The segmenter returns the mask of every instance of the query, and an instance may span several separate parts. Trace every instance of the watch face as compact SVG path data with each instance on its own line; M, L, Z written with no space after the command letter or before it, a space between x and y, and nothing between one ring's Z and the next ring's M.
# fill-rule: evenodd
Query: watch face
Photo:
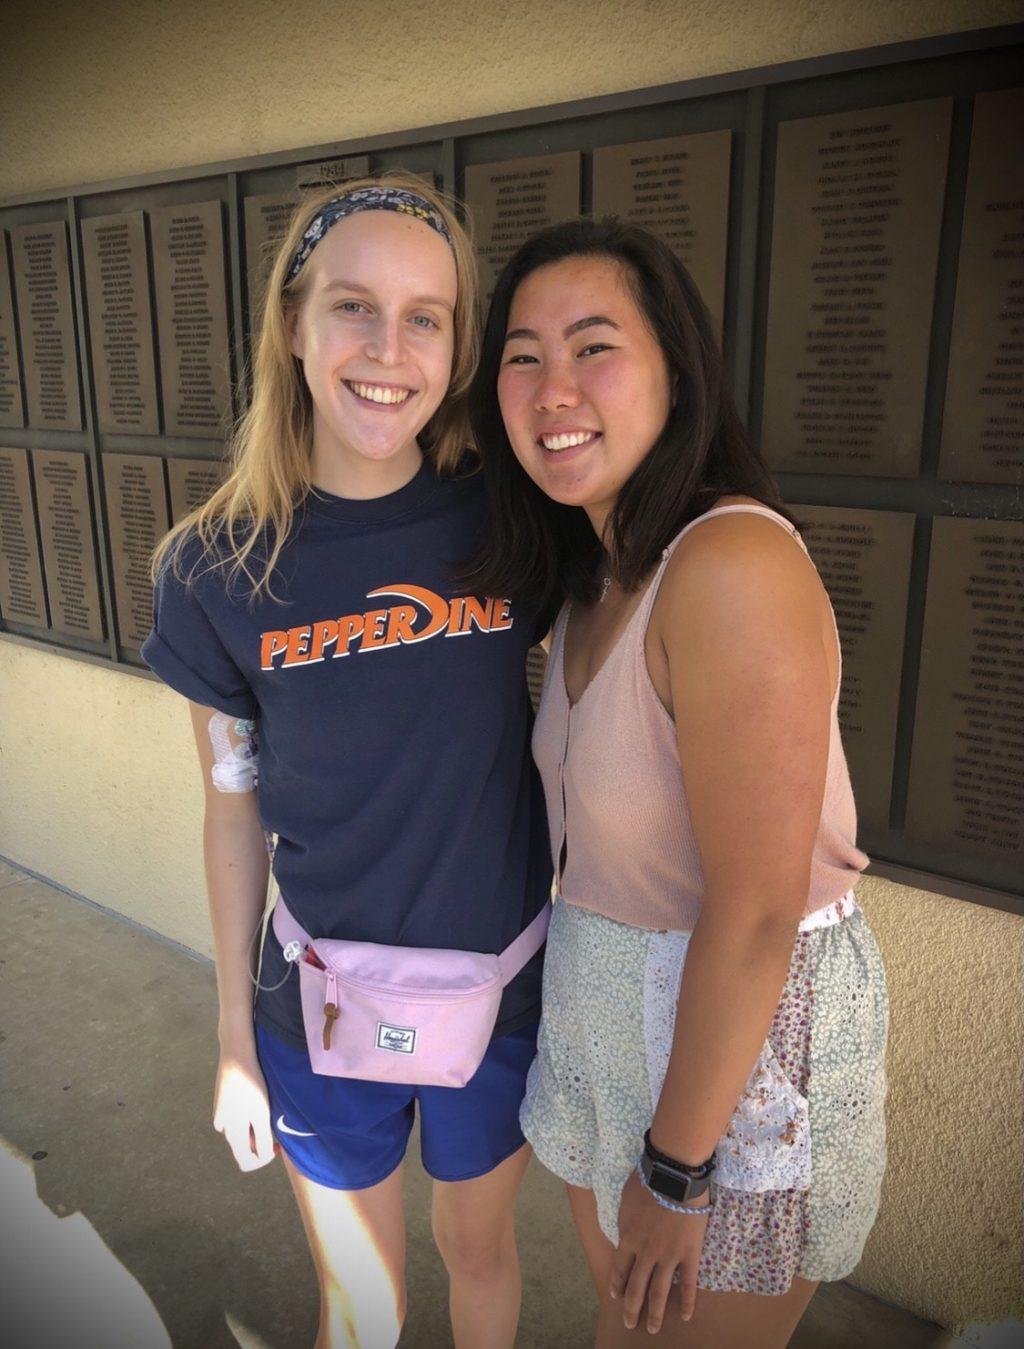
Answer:
M674 1202L685 1202L701 1184L674 1172L645 1156L642 1160L643 1173L651 1189Z

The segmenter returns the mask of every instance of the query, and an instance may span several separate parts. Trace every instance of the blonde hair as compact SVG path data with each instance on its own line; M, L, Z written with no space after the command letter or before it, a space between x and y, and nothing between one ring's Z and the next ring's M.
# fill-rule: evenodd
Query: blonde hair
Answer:
M426 451L440 474L451 474L473 447L467 408L468 390L478 355L477 273L472 243L456 215L454 203L415 174L390 172L321 189L301 201L279 246L267 280L252 368L252 399L236 426L227 452L231 468L226 480L207 501L176 524L158 545L151 562L154 581L164 567L180 568L185 547L195 537L211 567L226 566L230 582L244 576L254 596L271 593L271 577L299 506L310 489L313 407L302 369L289 344L288 317L303 296L308 279L305 267L291 283L286 278L304 233L326 202L360 188L382 185L416 192L440 214L451 236L457 276L452 372L446 396L420 436Z

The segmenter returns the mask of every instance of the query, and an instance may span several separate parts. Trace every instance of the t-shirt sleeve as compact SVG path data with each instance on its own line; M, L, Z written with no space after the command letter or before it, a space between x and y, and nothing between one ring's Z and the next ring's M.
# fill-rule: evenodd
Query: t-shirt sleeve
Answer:
M230 716L251 719L256 715L257 703L250 685L226 648L198 597L195 585L188 584L169 567L164 567L154 589L153 608L153 628L142 647L142 656L148 666L159 678L188 699L221 711Z

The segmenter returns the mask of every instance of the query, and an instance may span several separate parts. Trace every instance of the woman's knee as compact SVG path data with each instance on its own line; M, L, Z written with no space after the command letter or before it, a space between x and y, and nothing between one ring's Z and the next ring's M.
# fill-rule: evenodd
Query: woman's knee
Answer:
M514 1224L511 1215L504 1225L485 1224L477 1222L462 1222L434 1213L433 1222L434 1239L450 1276L482 1283L496 1282L507 1273L510 1266L516 1259Z

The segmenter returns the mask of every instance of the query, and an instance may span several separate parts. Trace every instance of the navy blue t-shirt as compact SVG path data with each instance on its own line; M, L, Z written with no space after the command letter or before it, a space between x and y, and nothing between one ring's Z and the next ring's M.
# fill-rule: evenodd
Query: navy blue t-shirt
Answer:
M454 577L480 540L487 512L480 478L439 479L426 463L405 487L380 499L349 500L314 491L300 508L272 579L274 597L258 599L201 560L197 543L186 552L181 580L166 568L154 596L154 628L142 650L154 673L189 699L236 717L256 719L259 750L258 803L263 825L278 837L273 872L293 915L311 936L498 953L524 929L549 897L551 865L542 790L529 751L531 713L525 676L525 656L535 637L536 614L508 601L462 594ZM296 974L287 974L279 944L268 927L255 1017L267 1030L296 1044L305 1044ZM495 1034L507 1034L538 1014L543 951L506 987Z

